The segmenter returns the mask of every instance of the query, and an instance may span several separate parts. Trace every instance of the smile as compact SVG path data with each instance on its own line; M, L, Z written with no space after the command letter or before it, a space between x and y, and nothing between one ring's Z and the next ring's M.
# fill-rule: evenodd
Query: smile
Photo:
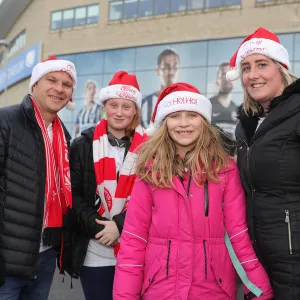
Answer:
M193 132L187 131L179 131L181 132L176 132L180 135L188 135L192 133Z
M259 84L252 84L251 86L254 88L259 88L265 85L265 83L261 83Z
M53 99L58 100L63 100L63 98L54 96L49 96Z

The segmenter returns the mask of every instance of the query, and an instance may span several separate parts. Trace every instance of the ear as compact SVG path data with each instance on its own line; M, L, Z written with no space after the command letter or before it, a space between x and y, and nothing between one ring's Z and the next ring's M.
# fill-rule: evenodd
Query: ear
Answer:
M157 67L156 70L156 75L159 76L160 76L159 69L159 67Z

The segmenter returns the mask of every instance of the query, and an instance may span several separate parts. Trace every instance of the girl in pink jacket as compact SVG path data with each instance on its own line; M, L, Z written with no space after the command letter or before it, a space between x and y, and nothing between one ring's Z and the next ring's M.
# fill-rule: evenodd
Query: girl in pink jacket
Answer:
M137 163L136 171L139 178L134 185L122 235L120 251L118 255L114 285L114 300L124 299L165 300L177 299L232 300L236 299L236 273L233 262L246 283L245 291L246 299L272 299L273 295L269 280L253 249L247 232L245 199L236 165L223 150L220 143L218 133L211 125L211 103L193 86L183 83L177 83L166 88L159 97L152 118L152 128L148 129L148 134L153 135L141 150Z

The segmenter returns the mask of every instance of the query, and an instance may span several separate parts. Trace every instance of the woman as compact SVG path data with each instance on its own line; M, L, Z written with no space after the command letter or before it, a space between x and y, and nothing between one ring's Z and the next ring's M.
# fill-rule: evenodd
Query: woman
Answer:
M135 177L135 168L136 150L143 141L144 131L140 124L141 95L135 75L131 75L121 70L113 77L108 86L100 91L100 101L104 106L108 118L100 121L97 126L84 131L81 136L75 139L71 147L71 172L74 208L79 224L79 228L74 239L73 264L67 271L74 277L80 277L86 300L101 299L105 300L112 299L112 290L118 242L123 226L128 202Z
M96 125L101 118L102 118L101 113L101 109L100 105L95 102L95 97L97 90L97 84L96 82L92 80L88 80L85 85L84 90L84 107L79 111L75 122L74 131L74 137L75 137L79 136L82 131Z
M194 87L185 83L177 83L166 88L159 97L152 118L154 124L149 134L154 136L141 148L137 162L137 173L139 177L134 186L121 240L121 246L117 261L114 289L114 299L145 299L200 299L215 300L236 299L236 274L225 244L225 228L228 233L233 247L250 280L260 288L259 299L272 299L272 292L268 278L253 249L247 231L244 194L236 166L224 151L220 143L218 130L211 126L211 103ZM253 299L251 292L246 299Z
M300 172L300 82L294 76L289 73L290 67L288 52L281 44L277 36L263 28L259 29L245 39L231 61L231 66L235 68L227 74L230 80L238 78L240 73L244 92L244 101L239 113L239 123L236 130L237 150L237 159L243 185L247 195L247 218L252 240L258 255L262 261L270 278L276 300L285 300L300 299Z

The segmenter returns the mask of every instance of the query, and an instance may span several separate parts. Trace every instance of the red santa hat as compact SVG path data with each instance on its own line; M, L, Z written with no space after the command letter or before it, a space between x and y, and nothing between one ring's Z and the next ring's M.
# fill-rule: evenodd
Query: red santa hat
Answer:
M99 99L100 103L104 106L104 102L110 99L115 98L125 99L133 101L139 109L141 108L142 94L140 93L140 89L137 80L136 76L132 74L128 74L127 72L123 71L118 71L113 77L108 86L100 90Z
M204 117L210 124L211 122L212 106L210 101L205 96L201 95L199 90L195 87L189 84L178 82L180 83L175 83L164 89L160 95L157 100L151 120L150 127L146 131L147 136L153 136L157 129L161 124L164 119L170 114L177 111L192 111L198 113Z
M248 56L254 54L261 54L275 60L280 63L288 70L290 70L290 65L288 51L281 45L278 37L273 33L261 27L253 33L244 39L236 52L232 57L230 61L230 66L233 70L228 71L226 75L227 80L233 81L238 79L240 77L241 67L241 62Z
M73 93L75 89L77 81L76 70L74 65L72 62L65 60L61 60L53 56L50 56L50 57L37 64L33 69L31 77L29 86L29 90L30 94L32 93L32 89L35 84L43 77L49 73L52 72L57 72L62 71L68 73L71 78L72 78L73 84ZM76 104L72 102L72 98L71 98L66 107L66 108L70 110L74 110L76 106Z

